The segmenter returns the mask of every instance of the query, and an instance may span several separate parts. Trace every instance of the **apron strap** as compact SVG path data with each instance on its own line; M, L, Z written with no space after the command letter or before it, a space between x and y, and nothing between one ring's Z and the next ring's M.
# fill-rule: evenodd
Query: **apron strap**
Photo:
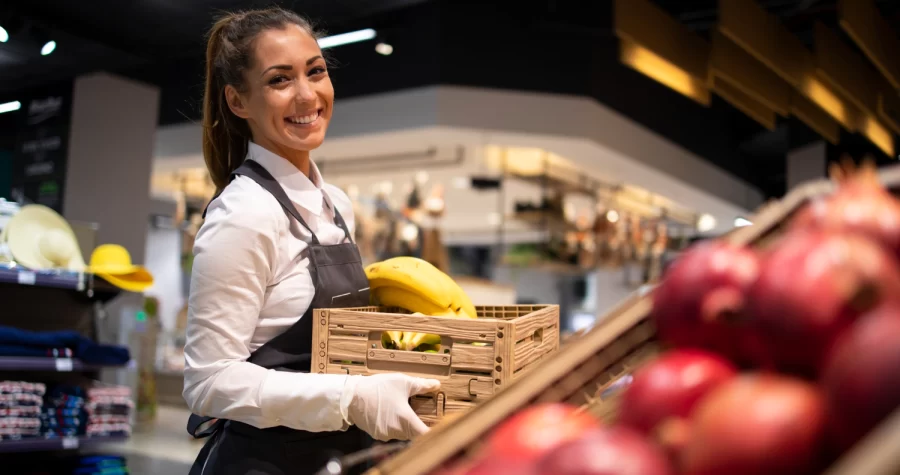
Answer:
M334 213L334 220L335 224L343 230L345 235L345 239L350 243L354 243L352 238L348 227L344 219L337 208L333 203L328 195L328 193L323 190L323 196L325 196L326 203L327 203Z
M249 177L255 181L268 192L273 195L282 207L289 215L293 217L310 233L313 244L318 245L319 241L317 237L299 213L281 186L273 176L259 163L252 160L245 160L233 173L233 175L241 175Z

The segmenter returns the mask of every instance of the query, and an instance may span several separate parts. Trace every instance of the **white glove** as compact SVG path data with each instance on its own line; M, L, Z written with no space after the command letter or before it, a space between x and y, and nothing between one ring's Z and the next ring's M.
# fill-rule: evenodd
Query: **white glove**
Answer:
M435 391L440 388L439 380L412 377L401 373L387 373L368 376L354 375L348 376L341 398L341 412L346 421L357 426L378 441L401 440L409 440L428 431L427 427L409 405L408 399L412 396Z

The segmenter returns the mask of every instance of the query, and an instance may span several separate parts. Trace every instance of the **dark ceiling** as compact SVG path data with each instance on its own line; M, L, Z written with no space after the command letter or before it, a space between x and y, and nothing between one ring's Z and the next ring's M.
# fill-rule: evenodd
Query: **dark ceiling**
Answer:
M785 192L785 155L789 149L816 139L815 134L795 119L782 119L775 131L768 131L717 98L709 108L702 107L620 64L616 39L612 33L612 0L538 0L465 2L457 0L285 0L278 3L314 18L331 34L369 27L377 29L396 48L391 56L376 55L370 42L335 48L331 53L339 66L331 72L339 99L431 84L453 84L591 96L761 189L768 196L779 196ZM218 12L269 5L272 1L232 0L86 0L78 2L58 0L5 0L0 6L0 25L11 25L11 41L0 45L0 101L13 100L33 89L65 83L80 74L103 69L161 87L160 124L169 124L197 119L202 82L204 34ZM836 25L836 0L757 0L811 48L814 21L821 21L840 33ZM697 33L706 36L717 20L717 0L653 0L657 4ZM890 160L859 136L844 134L839 147L829 147L829 155L874 153L883 162ZM900 32L900 0L876 0L885 18ZM11 113L0 115L0 149L15 138ZM51 37L59 43L57 51L46 57L39 55L41 41Z

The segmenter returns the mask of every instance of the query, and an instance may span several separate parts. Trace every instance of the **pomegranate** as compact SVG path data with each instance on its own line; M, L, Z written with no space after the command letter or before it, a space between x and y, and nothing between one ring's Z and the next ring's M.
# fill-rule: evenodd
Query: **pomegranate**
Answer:
M503 423L490 434L486 446L487 453L492 457L511 460L520 460L526 463L531 463L566 441L578 438L587 431L599 427L599 421L588 413L580 411L577 407L562 403L545 403L529 407L514 415Z
M840 449L847 449L858 441L887 416L900 406L900 315L900 302L888 302L862 317L846 332L839 338L828 359L823 373L822 384L825 394L832 439Z
M694 411L691 420L691 436L682 453L681 468L686 475L759 475L780 474L801 475L815 472L819 468L825 432L825 405L822 396L816 387L802 380L770 373L743 374L720 386L705 397Z
M892 255L877 243L861 235L837 232L794 230L783 237L764 259L761 273L748 294L749 307L757 330L769 347L769 356L774 358L782 369L812 376L818 374L823 358L837 335L861 314L877 305L886 296L900 295L900 268Z
M457 473L460 475L543 475L536 471L533 462L528 462L521 460L489 456L479 460L467 469Z
M756 344L754 336L746 327L743 321L746 291L756 281L759 271L758 257L753 250L721 241L710 241L694 245L672 264L658 287L654 290L652 317L661 339L666 343L679 347L695 347L712 350L742 362L751 357L747 354L754 352Z
M633 429L622 427L606 427L587 432L582 437L565 443L546 455L537 465L536 474L571 475L674 475L675 471L661 451Z
M727 360L717 355L703 350L684 349L671 351L638 370L631 385L623 392L618 414L618 423L635 429L643 435L654 435L660 443L671 451L673 456L684 442L686 420L697 403L708 392L737 375L737 368Z
M874 165L865 165L858 170L845 166L846 170L840 170L840 177L835 177L840 183L836 192L828 197L815 200L803 208L792 222L793 227L848 231L861 233L881 243L892 251L894 255L900 257L900 202L882 186L878 179Z

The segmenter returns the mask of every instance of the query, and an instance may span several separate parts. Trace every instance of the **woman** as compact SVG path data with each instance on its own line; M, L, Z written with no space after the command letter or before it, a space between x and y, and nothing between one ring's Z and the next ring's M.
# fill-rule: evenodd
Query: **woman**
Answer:
M208 38L206 82L203 112L203 152L209 173L219 192L210 203L195 242L185 353L185 398L194 413L187 429L198 438L211 435L191 471L198 474L312 474L324 467L330 457L361 450L374 440L410 439L428 430L407 403L410 396L438 390L439 381L396 374L365 376L310 374L312 309L368 305L368 284L352 234L353 215L349 198L337 188L324 182L309 154L323 142L333 108L334 91L311 24L295 14L278 8L227 15L214 25ZM201 423L213 421L212 426L200 431Z

